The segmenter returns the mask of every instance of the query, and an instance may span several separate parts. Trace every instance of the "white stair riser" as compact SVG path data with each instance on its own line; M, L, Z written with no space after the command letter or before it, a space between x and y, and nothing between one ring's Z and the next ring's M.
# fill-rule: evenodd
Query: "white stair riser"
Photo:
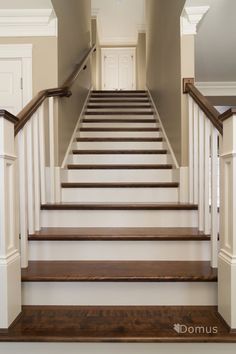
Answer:
M83 155L70 155L69 159L69 163L80 164L129 164L127 165L134 164L167 164L167 155L165 154L109 154L94 154L96 155L88 154Z
M149 102L140 102L137 100L134 101L136 102L127 102L127 100L123 100L122 102L117 101L115 102L110 101L112 100L107 100L107 102L100 102L100 98L99 100L98 98L99 102L94 102L93 98L92 100L90 100L88 104L91 106L108 106L106 107L113 106L118 106L122 108L126 106L135 106L135 108L132 110L136 110L136 107L138 108L140 106L146 105L150 106L146 108L152 108L152 107Z
M158 124L154 123L143 123L139 122L135 123L128 123L124 122L118 123L113 122L111 123L85 123L86 122L82 123L82 125L83 128L156 128Z
M131 132L133 131L90 131L92 132L85 131L81 131L77 133L76 137L122 137L128 137L126 138L133 137L139 137L137 138L144 137L162 137L162 135L160 131L153 131L149 132L137 131Z
M62 188L62 202L76 203L91 202L125 202L129 203L136 202L150 203L161 202L168 202L170 203L178 201L178 188Z
M133 283L113 282L109 283L103 282L28 282L23 284L23 305L68 305L101 306L110 305L119 306L123 305L132 306L151 305L155 306L186 305L217 305L217 284L212 282L180 282L140 283Z
M137 118L137 115L129 114L128 115L120 114L118 111L117 114L113 114L109 115L107 114L104 116L101 111L101 114L97 115L99 114L94 115L92 114L86 115L85 113L84 117L88 119L151 119L155 118L156 117L152 114L139 114ZM134 122L133 124L135 124Z
M197 211L175 210L101 210L43 210L41 214L41 227L198 227L198 215Z
M127 343L1 343L1 349L4 354L40 354L44 353L51 354L66 354L64 353L76 354L80 353L87 354L141 354L158 354L156 353L168 354L172 353L179 354L185 354L189 353L194 354L217 354L221 353L230 354L235 354L235 343L183 343L185 344L177 343Z
M138 260L162 261L166 260L175 261L206 261L210 260L210 241L30 241L29 246L29 260L46 260L50 261L63 260L79 261L86 260Z
M126 169L128 170L115 170L66 170L62 171L62 176L61 178L62 182L72 182L70 183L77 182L110 182L173 182L173 174L172 170L142 170L136 169L132 170Z
M142 149L163 149L164 147L164 143L162 142L141 142L143 141L137 142L92 142L88 141L90 142L77 142L73 143L72 149L79 150L84 150L91 149L96 150L94 149L103 150L110 150L110 149L114 150L137 149L137 150Z

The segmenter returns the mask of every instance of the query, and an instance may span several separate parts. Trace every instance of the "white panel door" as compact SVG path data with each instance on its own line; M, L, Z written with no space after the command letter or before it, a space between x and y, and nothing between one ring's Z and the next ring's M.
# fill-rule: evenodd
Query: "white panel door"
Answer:
M118 88L119 84L119 80L118 73L119 73L118 66L119 63L118 60L119 59L116 53L109 53L109 52L105 55L104 56L104 89L107 90L115 90Z
M22 68L22 64L21 60L15 59L17 60L9 59L0 59L0 109L4 109L8 111L13 114L17 114L22 108L22 99L23 93L21 88Z
M133 53L122 53L122 51L119 55L119 89L122 90L133 90L134 88L134 79L133 74L134 70L133 65L134 58Z
M107 49L102 49L102 90L135 90L136 88L135 49L133 48L111 48Z

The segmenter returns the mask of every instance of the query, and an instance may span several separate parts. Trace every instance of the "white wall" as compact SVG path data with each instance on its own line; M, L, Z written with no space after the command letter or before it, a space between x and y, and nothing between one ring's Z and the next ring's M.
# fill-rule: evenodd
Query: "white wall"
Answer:
M196 80L202 82L225 82L236 81L236 4L236 0L187 0L187 6L196 6L209 5L210 9L200 24L197 35L195 40L196 44Z

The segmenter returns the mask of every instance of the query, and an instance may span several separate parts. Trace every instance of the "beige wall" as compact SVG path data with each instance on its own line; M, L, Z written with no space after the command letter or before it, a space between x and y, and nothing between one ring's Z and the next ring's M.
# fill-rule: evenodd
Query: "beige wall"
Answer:
M146 33L140 33L138 34L137 53L137 89L140 90L144 90L146 87Z
M33 66L33 95L35 95L40 91L47 88L57 87L58 83L58 78L57 55L57 37L15 37L8 38L0 37L0 44L32 44L33 56L32 60Z
M90 47L91 45L91 0L70 0L68 5L68 0L51 0L58 19L58 70L59 84L63 84L64 82L71 73L75 66L82 58ZM88 64L87 69L81 73L79 78L73 87L72 91L73 95L69 98L60 99L59 112L58 131L59 143L59 164L61 164L66 152L73 132L83 107L84 102L91 85L91 65Z
M147 85L150 90L158 109L167 134L175 154L178 162L181 164L182 160L181 143L181 76L180 43L180 16L186 0L146 0L147 26Z

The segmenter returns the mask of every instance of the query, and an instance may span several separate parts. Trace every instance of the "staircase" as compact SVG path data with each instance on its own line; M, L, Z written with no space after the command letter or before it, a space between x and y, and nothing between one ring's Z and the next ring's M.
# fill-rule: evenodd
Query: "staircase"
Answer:
M42 230L29 236L29 267L22 270L23 302L25 306L21 318L4 336L0 336L0 341L104 342L138 343L145 342L216 342L219 335L232 340L231 335L217 314L217 271L210 266L210 236L198 231L198 205L179 203L179 182L174 179L175 169L163 132L161 123L157 119L147 92L143 91L118 92L94 91L90 96L83 119L76 134L66 167L61 176L61 204L42 204L41 211ZM177 333L173 327L176 323L192 326L218 327L218 333L214 336L208 333L190 334Z

